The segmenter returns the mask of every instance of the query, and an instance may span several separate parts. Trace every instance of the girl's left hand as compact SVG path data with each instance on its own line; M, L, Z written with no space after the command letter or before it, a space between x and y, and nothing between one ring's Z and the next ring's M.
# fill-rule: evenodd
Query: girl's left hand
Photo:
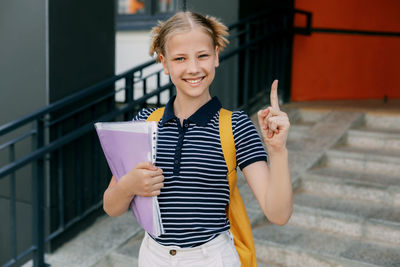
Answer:
M264 141L267 147L268 153L280 152L286 149L286 142L290 126L290 122L286 113L281 111L279 107L278 94L277 95L278 85L278 80L274 80L272 84L270 96L270 100L271 106L265 109L258 112L258 120Z

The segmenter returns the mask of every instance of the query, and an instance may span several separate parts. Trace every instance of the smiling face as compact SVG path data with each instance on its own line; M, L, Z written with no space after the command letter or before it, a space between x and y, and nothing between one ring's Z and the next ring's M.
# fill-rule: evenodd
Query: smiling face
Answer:
M174 34L169 37L166 43L165 55L160 55L160 59L163 65L164 71L167 75L170 75L172 81L176 87L177 91L177 97L192 98L199 98L197 99L209 98L209 87L215 76L215 67L219 66L218 53L218 49L214 46L213 41L210 36L199 27L195 27L189 31Z

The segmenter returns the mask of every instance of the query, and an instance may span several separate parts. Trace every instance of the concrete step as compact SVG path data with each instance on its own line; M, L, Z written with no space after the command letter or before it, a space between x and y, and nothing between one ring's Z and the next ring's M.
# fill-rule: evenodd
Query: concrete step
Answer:
M289 226L289 225L281 227L274 225L267 225L253 230L255 238L257 258L261 261L266 260L286 266L305 266L309 267L316 266L355 266L359 267L364 266L399 266L400 262L400 255L398 247L394 246L380 244L370 243L351 238L324 233L299 227Z
M386 221L396 223L394 224L400 223L400 210L396 207L389 207L378 204L362 201L351 200L338 198L330 198L323 195L318 195L318 193L312 194L305 192L300 191L294 195L294 199L296 204L309 207L321 209L331 210L348 214L351 214L367 218L371 220L384 222Z
M378 129L396 129L400 131L400 118L399 114L378 113L367 113L364 118L365 126L369 128Z
M302 138L306 137L310 129L329 112L325 111L312 110L302 109L296 109L294 110L287 111L291 124L291 126L288 137L288 143L295 142Z
M325 111L302 109L289 109L284 111L288 114L289 119L291 123L291 126L288 137L288 147L289 149L291 144L295 145L298 140L307 136L309 130L320 120L329 112Z
M296 124L307 124L311 125L324 118L330 111L331 110L323 110L313 109L301 108L299 109L294 109L286 111L289 117L290 121Z
M355 148L346 146L342 146L331 149L326 152L325 163L328 167L333 168L351 171L391 176L400 178L400 152L383 150L379 151L362 148Z
M346 136L345 141L348 146L368 149L379 150L396 151L400 152L400 130L376 129L371 129L363 127L362 128L354 129L349 130Z
M371 220L355 215L326 210L322 210L318 209L295 205L293 214L289 225L296 226L332 234L347 236L374 243L385 244L387 245L391 244L400 248L400 223L386 222Z
M307 136L309 130L311 129L312 125L311 123L295 123L297 124L291 123L290 132L289 130L288 138L288 142L294 142L302 138Z
M301 181L301 185L302 191L309 192L314 192L318 194L333 198L342 198L350 200L368 201L373 203L385 205L388 207L400 207L400 178L389 179L393 177L386 177L386 179L382 179L383 175L379 177L375 176L369 180L353 179L353 175L355 176L360 175L356 172L348 173L348 176L339 176L330 170L329 172L323 172L324 168L320 168L317 173L311 171L306 173ZM391 181L395 179L398 184L390 183L385 183L385 181Z
M397 175L392 176L384 175L377 175L373 173L366 173L358 172L350 170L345 170L331 167L327 166L321 165L308 170L308 173L318 175L332 177L340 179L349 179L349 178L353 181L357 181L366 182L379 185L384 185L388 186L392 185L399 186L399 176Z
M257 267L284 267L284 265L268 262L265 262L257 261Z
M144 235L144 231L142 229L139 233L117 248L106 255L102 258L95 264L91 267L134 267L138 266L138 257L140 245Z
M45 254L45 262L53 267L63 267L100 266L99 263L105 259L105 255L108 255L132 238L136 236L142 231L131 211L130 211L118 217L110 217L106 215L99 217L91 227L81 232L75 237L64 244L51 254ZM32 260L23 265L23 267L29 267L33 266ZM118 265L121 266L136 266L131 264L129 265ZM103 266L116 266L114 265L100 265Z
M325 196L306 193L295 194L295 199L294 212L289 222L289 224L334 234L338 234L369 241L394 244L400 247L400 210L397 208L391 208L377 204L345 199L331 198Z

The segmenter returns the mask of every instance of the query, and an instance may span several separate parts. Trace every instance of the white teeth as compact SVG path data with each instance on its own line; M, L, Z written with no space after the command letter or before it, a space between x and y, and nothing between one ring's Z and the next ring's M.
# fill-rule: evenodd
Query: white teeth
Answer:
M201 77L200 79L192 80L185 80L188 82L192 84L195 84L201 81L202 79Z

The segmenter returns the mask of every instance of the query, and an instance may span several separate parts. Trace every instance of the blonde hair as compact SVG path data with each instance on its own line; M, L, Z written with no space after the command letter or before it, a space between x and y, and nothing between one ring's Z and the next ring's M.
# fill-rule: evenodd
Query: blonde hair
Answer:
M174 34L189 31L196 26L200 27L210 36L213 41L214 46L219 48L219 52L223 50L229 42L226 37L229 35L227 27L216 18L211 16L204 16L194 12L189 11L183 12L183 11L177 13L166 21L164 22L159 21L158 25L151 30L152 40L149 53L152 57L156 52L156 62L160 62L160 54L165 55L165 50L166 42L171 35Z

